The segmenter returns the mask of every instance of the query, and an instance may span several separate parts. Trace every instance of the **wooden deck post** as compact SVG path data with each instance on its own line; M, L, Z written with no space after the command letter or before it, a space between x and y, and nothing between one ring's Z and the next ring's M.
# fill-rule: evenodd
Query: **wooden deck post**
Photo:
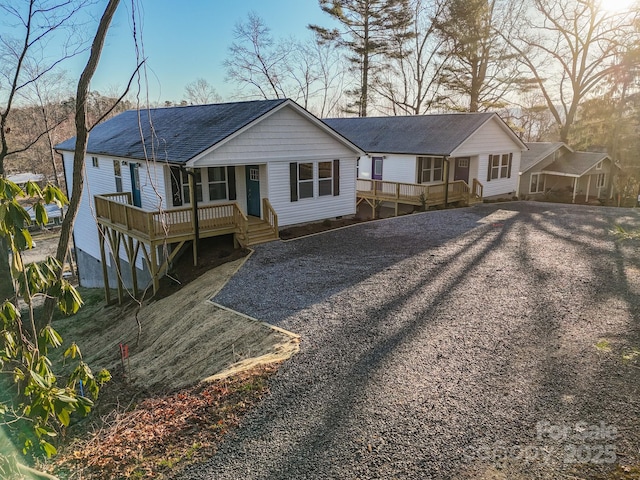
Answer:
M105 238L104 239L105 234L104 227L98 223L99 242L103 274L103 278L105 291L105 299L107 304L111 303L110 291L107 266L106 261L105 244L104 246Z
M574 186L573 190L572 203L575 203L576 193L577 195L577 190L578 178L576 177L574 177Z
M193 254L193 260L194 266L197 266L199 236L198 227L199 229L198 220L198 215L197 196L195 190L195 172L187 170L188 177L189 181L190 197L192 208L192 222L194 234L193 245L192 244Z
M151 259L150 264L152 278L153 284L153 290L155 295L159 289L158 267L156 246L153 242L151 245L150 252Z
M128 236L126 240L127 240L127 246L128 260L130 264L131 268L132 280L132 285L135 298L138 298L139 293L138 289L137 278L137 272L135 262L137 254L137 250L138 249L134 250L134 243L132 237Z

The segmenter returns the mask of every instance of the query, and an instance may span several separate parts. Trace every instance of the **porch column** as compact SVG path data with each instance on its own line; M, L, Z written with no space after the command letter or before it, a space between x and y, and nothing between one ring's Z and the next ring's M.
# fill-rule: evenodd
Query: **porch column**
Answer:
M588 178L587 188L586 191L585 202L588 202L589 196L590 185L591 179L591 175L589 175Z
M575 203L575 200L577 192L578 178L576 177L574 177L574 185L573 192L572 203Z

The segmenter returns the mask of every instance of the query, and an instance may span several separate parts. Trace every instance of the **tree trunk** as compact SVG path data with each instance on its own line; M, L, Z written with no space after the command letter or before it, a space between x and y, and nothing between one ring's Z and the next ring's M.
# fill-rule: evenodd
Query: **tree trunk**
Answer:
M5 237L0 237L0 304L7 300L14 301L15 295L10 268L8 253L9 246L8 245Z
M75 121L76 127L76 140L73 165L73 172L71 194L68 210L63 221L55 258L62 263L65 261L72 232L82 195L84 179L84 162L89 134L87 122L87 104L90 82L98 65L107 32L120 0L109 0L99 24L92 44L90 57L79 79L77 88ZM49 296L45 303L43 322L50 322L52 317L56 299ZM58 270L58 278L62 278L62 269Z

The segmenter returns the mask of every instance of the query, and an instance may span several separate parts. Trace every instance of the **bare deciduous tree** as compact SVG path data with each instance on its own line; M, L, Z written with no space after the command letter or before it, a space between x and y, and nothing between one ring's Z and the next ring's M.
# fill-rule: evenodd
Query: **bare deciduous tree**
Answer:
M559 140L565 142L570 141L570 135L580 104L594 94L596 88L618 70L629 48L636 45L638 13L637 9L622 11L612 11L601 9L599 0L567 0L560 2L553 0L534 0L526 21L522 22L522 32L516 36L502 36L514 49L523 65L528 69L541 92L557 126Z
M290 53L290 47L281 42L275 42L271 35L271 31L255 12L250 12L246 22L238 22L234 29L234 41L229 48L229 57L225 60L224 65L227 71L227 80L235 82L242 88L249 88L249 95L253 97L257 93L259 97L265 99L286 97L283 85L287 57Z
M0 35L0 78L5 79L0 84L0 168L0 175L5 175L5 161L8 156L27 150L47 134L46 130L40 131L23 144L13 147L11 135L11 123L12 111L21 92L57 68L67 60L85 50L85 44L80 35L84 30L78 22L78 12L88 4L88 0L30 0L22 2L0 2L0 12L10 31L16 32L17 37L8 35ZM4 237L0 237L0 301L14 296L13 287L10 281L8 255ZM53 41L61 42L59 49L51 49ZM25 68L30 65L38 65L37 69Z
M185 86L185 91L187 103L193 105L197 105L213 103L218 103L222 101L221 97L213 86L204 78L199 78Z
M411 5L413 16L411 28L412 35L407 36L404 30L393 36L393 55L389 58L388 66L376 75L375 91L390 103L393 114L418 114L425 113L437 102L439 89L439 79L443 68L446 64L447 58L446 54L441 54L443 40L436 35L435 27L432 19L440 17L445 9L443 0L433 2L422 0L413 0Z

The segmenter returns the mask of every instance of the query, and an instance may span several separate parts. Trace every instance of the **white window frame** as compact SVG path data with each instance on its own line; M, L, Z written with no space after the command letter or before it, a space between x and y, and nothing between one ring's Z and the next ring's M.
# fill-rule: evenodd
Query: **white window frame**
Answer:
M298 162L297 171L298 195L298 200L311 199L315 197L315 190L316 168L316 162ZM301 165L311 165L311 178L301 179ZM311 195L305 194L304 197L302 193L303 191L302 186L311 184Z
M544 180L543 175L545 174L537 173L532 173L530 178L529 187L529 192L530 194L539 193L543 193L544 191ZM534 184L534 177L537 177L537 180L535 182L536 188L535 191L532 187Z
M118 160L113 160L114 172L115 184L116 192L121 193L119 192L123 192L122 168L121 162Z
M488 160L491 170L490 180L496 180L501 179L510 178L509 170L512 168L512 154L508 153L502 154L490 154Z
M197 200L197 204L214 204L218 202L222 202L229 201L229 179L227 166L213 166L211 167L202 167L193 170L199 173L200 181L194 179L196 188L196 194L200 194ZM179 184L182 197L182 205L186 206L191 204L189 184L189 174L184 170L180 170ZM215 199L211 199L210 188L211 184L224 184L225 186L225 198ZM216 180L209 180L209 168L221 168L224 173L224 181Z
M229 197L228 178L227 171L227 167L223 166L213 166L211 167L207 167L205 171L207 179L207 199L210 203L222 201L227 201ZM211 185L221 185L224 184L224 191L225 195L224 198L211 199ZM224 180L211 180L209 174L210 169L217 169L222 169Z
M603 162L601 159L601 161L597 163L595 169L597 170L601 170L603 167Z
M318 196L333 196L334 175L333 160L327 161L317 161L318 175ZM321 177L321 164L329 164L329 170L330 176L326 177ZM329 187L328 191L323 192L322 185L328 183Z
M383 157L376 156L378 157L372 157L373 159L373 166L372 179L373 177L374 176L382 176L383 169L382 164L383 166Z
M419 161L418 163L421 163L422 169L419 170L419 183L427 183L442 182L443 180L444 161L442 157L436 157L429 156L425 157L418 157ZM436 173L438 173L440 178L436 180ZM435 166L437 161L440 161L439 166ZM428 180L425 181L425 173L428 177ZM427 166L425 169L425 164Z
M601 188L605 187L606 183L606 174L604 173L598 173L596 177L596 188Z

